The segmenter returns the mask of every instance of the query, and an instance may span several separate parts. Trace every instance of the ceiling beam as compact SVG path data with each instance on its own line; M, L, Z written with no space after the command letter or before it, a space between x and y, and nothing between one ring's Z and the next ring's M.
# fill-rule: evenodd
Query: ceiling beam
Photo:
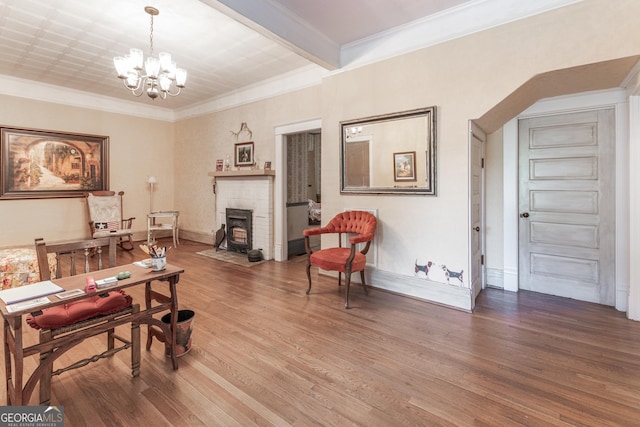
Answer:
M266 37L279 43L301 56L329 70L334 70L341 67L340 58L341 46L316 29L296 15L274 2L267 0L199 0L202 2L243 24Z

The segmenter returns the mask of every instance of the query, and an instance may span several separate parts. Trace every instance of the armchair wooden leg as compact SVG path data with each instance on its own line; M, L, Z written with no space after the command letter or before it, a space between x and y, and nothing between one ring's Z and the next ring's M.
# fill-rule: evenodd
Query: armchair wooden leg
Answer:
M369 293L369 291L365 281L365 274L364 270L361 270L360 273L361 281L365 294L368 295Z
M349 295L351 276L350 271L349 273L345 273L346 290L345 303L345 309L349 309Z
M306 272L308 280L308 288L306 292L307 296L310 292L311 288L311 276L310 271L311 265L309 262L306 269Z

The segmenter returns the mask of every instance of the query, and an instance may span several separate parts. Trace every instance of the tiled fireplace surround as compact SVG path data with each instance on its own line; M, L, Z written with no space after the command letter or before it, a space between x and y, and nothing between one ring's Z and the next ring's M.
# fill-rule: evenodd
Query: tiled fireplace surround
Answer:
M248 176L236 175L234 176L216 176L216 224L226 224L226 208L247 209L253 211L252 221L253 225L253 249L261 249L265 260L274 259L273 248L274 237L273 186L273 175L264 175Z

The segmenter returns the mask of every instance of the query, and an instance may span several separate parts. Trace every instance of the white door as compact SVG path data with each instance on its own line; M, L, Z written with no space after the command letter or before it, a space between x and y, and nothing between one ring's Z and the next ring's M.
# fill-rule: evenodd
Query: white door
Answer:
M470 198L470 242L471 246L470 255L470 287L472 291L472 307L473 307L477 296L484 287L485 279L483 260L484 248L484 208L483 204L484 196L484 152L486 137L486 133L471 121L470 123L470 164L471 168L470 179L470 187L471 191Z
M520 214L519 233L519 287L523 289L609 305L614 305L614 182L613 178L614 144L614 112L612 108L527 119L519 121L519 169L520 179L519 210Z

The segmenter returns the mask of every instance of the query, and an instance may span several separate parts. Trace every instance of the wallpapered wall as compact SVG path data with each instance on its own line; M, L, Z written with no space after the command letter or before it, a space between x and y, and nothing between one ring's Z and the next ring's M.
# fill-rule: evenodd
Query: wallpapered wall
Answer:
M316 202L317 196L321 194L320 176L321 170L321 135L313 133L301 133L287 136L287 203L306 203L310 197ZM309 189L315 188L315 194L310 194Z

